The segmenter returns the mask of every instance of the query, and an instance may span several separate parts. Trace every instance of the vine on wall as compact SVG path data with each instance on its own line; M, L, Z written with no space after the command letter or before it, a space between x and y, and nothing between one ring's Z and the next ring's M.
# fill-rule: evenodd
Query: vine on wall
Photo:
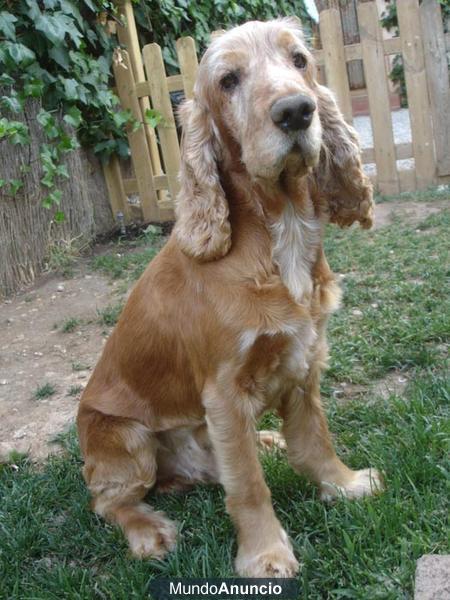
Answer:
M169 71L174 72L178 71L178 64L176 56L175 42L179 37L188 35L194 37L200 54L204 51L209 41L210 33L215 30L228 29L249 20L267 20L285 16L295 15L302 20L306 36L310 35L310 25L311 21L304 4L304 0L280 0L276 1L264 0L201 0L194 2L187 0L133 0L136 20L138 24L141 41L141 45L151 42L156 42L162 47L164 59Z
M58 183L69 175L63 161L64 155L78 147L79 142L92 148L104 160L113 153L128 156L125 127L130 120L129 112L118 109L118 101L111 89L111 59L115 40L108 36L104 27L107 18L115 18L116 9L113 2L108 0L0 0L0 144L25 145L31 142L27 124L14 118L17 114L26 112L27 102L30 98L39 99L42 107L36 117L48 140L41 145L39 153L42 186L48 191L42 203L47 208L57 207L62 199ZM0 194L19 197L23 183L20 176L37 165L22 165L14 179L0 179ZM55 220L64 220L64 214L56 209Z

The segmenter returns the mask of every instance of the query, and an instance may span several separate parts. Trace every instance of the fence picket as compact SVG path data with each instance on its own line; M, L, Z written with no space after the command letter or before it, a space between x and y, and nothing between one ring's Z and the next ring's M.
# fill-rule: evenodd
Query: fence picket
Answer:
M396 155L392 127L388 85L385 64L382 33L376 3L372 1L359 4L357 8L360 33L364 70L370 109L370 114L374 143L374 150L377 173L377 186L381 193L394 194L399 192L399 183L396 162Z
M185 97L190 100L193 96L193 90L197 74L198 62L195 42L192 37L182 37L177 40L176 45L177 54L181 73L182 74Z
M112 156L108 162L103 167L111 207L114 219L117 219L117 214L122 213L128 223L131 213L122 179L119 160L117 156Z
M347 122L352 124L352 108L350 91L345 59L343 36L339 11L335 8L330 8L320 12L320 29L327 85L336 95L339 106Z
M167 82L166 74L160 46L154 43L144 46L143 52L144 62L148 80L150 85L152 106L162 115L162 120L157 126L168 183L172 201L174 201L179 190L178 174L180 166L180 153L175 120L172 108Z
M436 0L423 0L420 6L420 12L427 74L428 80L430 101L432 112L433 129L436 148L437 169L439 176L450 175L450 86L448 69L445 50L446 46L440 6Z
M159 220L159 213L156 192L153 183L153 172L150 155L144 128L140 127L134 131L128 130L128 137L133 165L136 176L144 221ZM138 98L135 93L135 83L128 52L116 49L113 63L113 70L117 85L118 94L124 109L130 110L133 116L137 121L141 122L142 116Z
M417 189L424 189L435 182L435 175L436 171L434 153L434 147L432 131L431 110L428 98L426 71L420 23L419 5L418 0L397 0L397 9L402 51L409 110L416 171Z
M140 46L137 31L132 4L130 0L122 0L119 4L119 11L126 25L117 27L117 34L120 42L127 50L132 67L135 82L145 81L145 77ZM144 128L148 143L153 171L157 175L163 174L155 132L148 124L144 122ZM139 101L141 106L142 114L145 115L145 110L152 108L148 98L142 97ZM161 194L161 199L165 199L165 194Z

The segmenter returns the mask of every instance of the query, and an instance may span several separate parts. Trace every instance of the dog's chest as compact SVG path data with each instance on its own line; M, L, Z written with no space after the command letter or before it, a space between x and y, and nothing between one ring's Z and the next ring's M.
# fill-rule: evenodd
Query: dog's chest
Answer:
M320 242L320 224L313 214L312 208L308 211L301 211L289 202L285 207L279 219L271 225L271 230L273 245L273 261L278 267L281 279L295 301L299 303L307 302L311 296L313 288L312 268L316 260Z

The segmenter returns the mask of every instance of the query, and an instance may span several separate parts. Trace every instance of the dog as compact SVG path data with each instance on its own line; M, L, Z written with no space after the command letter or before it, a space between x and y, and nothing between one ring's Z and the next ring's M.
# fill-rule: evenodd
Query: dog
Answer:
M328 221L345 227L357 221L365 228L371 227L373 214L372 187L362 170L359 145L354 130L345 123L331 92L317 83L313 58L305 45L298 20L289 18L266 22L249 22L214 38L200 62L193 98L181 107L182 139L181 189L176 202L177 220L168 242L137 283L82 396L78 417L79 439L85 463L83 474L93 498L94 511L122 528L134 556L160 558L175 545L176 527L166 516L142 501L150 489L179 490L198 482L221 482L226 492L226 507L238 533L238 550L235 565L238 575L253 577L290 577L299 569L289 538L275 515L258 456L258 442L285 446L290 465L319 485L324 500L343 495L351 499L381 491L382 479L375 469L351 470L336 457L320 398L319 380L327 359L325 330L328 317L339 306L340 292L322 249L323 229ZM268 410L277 411L282 420L282 433L256 431L257 419Z

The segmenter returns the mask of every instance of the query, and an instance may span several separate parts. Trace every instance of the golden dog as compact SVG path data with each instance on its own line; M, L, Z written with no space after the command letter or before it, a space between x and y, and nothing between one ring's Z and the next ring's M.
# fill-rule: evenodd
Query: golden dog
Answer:
M92 494L94 511L122 527L134 555L160 557L175 544L175 525L142 500L156 484L167 491L197 482L220 482L226 490L226 507L238 531L237 573L249 576L292 576L299 567L288 538L276 517L258 458L256 423L265 410L277 410L283 420L282 434L259 433L263 442L286 443L289 464L318 483L325 499L341 494L354 498L381 490L380 475L374 470L350 471L335 454L320 400L319 379L327 357L325 330L328 315L338 307L340 293L322 250L323 225L329 221L346 226L358 220L364 228L372 224L372 189L361 168L358 143L353 129L345 123L330 92L316 82L314 64L295 19L283 19L265 23L252 21L215 38L201 61L193 100L185 103L180 114L183 126L181 188L177 203L177 221L170 239L137 283L82 397L78 420L79 435L85 462L84 476Z

